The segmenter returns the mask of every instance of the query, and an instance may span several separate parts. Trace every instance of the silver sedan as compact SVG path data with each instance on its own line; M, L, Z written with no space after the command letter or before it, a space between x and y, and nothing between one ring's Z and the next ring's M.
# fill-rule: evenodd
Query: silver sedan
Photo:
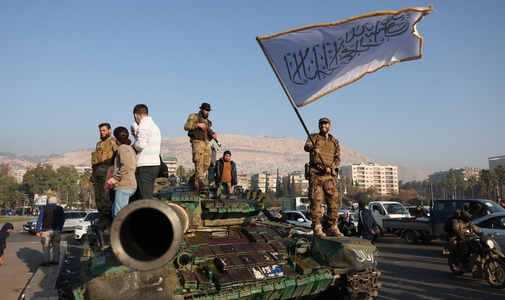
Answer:
M493 238L500 246L502 250L505 250L505 212L495 213L484 216L473 220L473 223L482 231L486 233L494 236Z

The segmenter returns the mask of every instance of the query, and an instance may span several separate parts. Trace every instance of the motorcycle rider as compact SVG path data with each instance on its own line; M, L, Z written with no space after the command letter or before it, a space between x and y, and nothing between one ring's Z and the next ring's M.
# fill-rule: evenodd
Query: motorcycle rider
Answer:
M453 229L453 223L459 220L461 214L461 210L457 209L453 213L450 217L449 216L446 223L444 226L444 231L447 233L446 238L447 243L445 247L444 248L444 254L454 253L456 249L456 245L457 243L456 239L457 237Z
M466 264L468 263L471 249L470 247L471 243L475 240L475 234L480 236L484 233L478 229L470 220L470 214L466 211L460 212L459 220L455 220L452 225L454 233L456 236L457 245L456 243L456 254L458 258L459 262L459 268L463 273L467 272Z

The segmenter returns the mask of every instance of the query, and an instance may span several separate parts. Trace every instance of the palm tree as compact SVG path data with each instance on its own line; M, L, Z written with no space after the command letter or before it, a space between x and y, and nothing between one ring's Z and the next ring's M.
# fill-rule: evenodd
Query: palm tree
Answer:
M441 188L443 188L443 197L447 199L448 198L447 193L447 187L449 187L448 179L447 178L443 178L441 181Z
M456 185L458 189L460 192L460 198L463 199L465 198L464 193L468 187L469 185L467 181L463 176L458 176L456 179Z
M447 176L448 182L448 186L451 187L453 199L457 198L456 194L455 196L456 185L456 181L455 174L451 171L449 171L446 176Z
M468 182L469 185L471 189L472 200L474 197L474 192L473 187L479 183L478 179L473 175L469 177L467 182Z
M500 195L502 198L503 200L503 186L505 179L505 166L503 165L498 165L495 169L495 173L498 181L499 183L500 191Z
M495 176L494 172L490 170L485 169L481 171L481 173L480 177L484 185L486 185L488 189L488 199L492 199L493 197L493 193L492 184L494 180L495 182Z

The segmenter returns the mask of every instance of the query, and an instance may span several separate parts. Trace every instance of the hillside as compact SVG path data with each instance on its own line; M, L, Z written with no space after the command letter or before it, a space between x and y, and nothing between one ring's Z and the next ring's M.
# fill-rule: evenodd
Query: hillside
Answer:
M223 150L230 150L239 172L251 174L267 171L275 173L278 169L280 173L285 174L293 171L302 170L308 159L308 154L303 149L304 141L288 138L254 137L226 134L220 134L219 138L222 144L222 148L218 153L218 157L222 156ZM94 150L90 148L66 153L59 155L53 155L36 159L17 156L10 154L0 153L0 163L9 163L13 171L35 165L39 162L51 164L56 168L63 165L73 165L77 166L90 165L90 153ZM188 168L194 168L191 159L191 148L188 137L167 138L162 139L162 155L177 156L178 164ZM367 163L381 163L358 152L341 145L342 165L362 162ZM408 181L426 179L429 172L405 165L398 165L399 180Z

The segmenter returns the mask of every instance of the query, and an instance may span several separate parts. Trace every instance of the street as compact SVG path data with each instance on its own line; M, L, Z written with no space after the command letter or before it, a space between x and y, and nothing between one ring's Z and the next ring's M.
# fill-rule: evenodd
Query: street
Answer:
M474 279L468 274L457 276L452 274L447 264L447 255L441 254L444 243L438 240L426 244L408 245L397 236L387 235L377 240L376 245L380 252L380 256L376 257L381 274L380 281L383 285L379 290L379 295L373 299L379 300L393 299L503 299L505 295L505 290L497 290L489 286L485 280ZM41 247L39 238L22 231L22 223L14 223L15 229L7 241L4 266L0 267L0 289L2 293L1 299L21 299L22 292L32 276L38 268L38 264L42 259ZM70 288L79 282L78 263L82 247L76 246L73 233L62 233L62 237L68 244L66 262L62 269L62 274L59 287L62 293L62 299L74 299Z

